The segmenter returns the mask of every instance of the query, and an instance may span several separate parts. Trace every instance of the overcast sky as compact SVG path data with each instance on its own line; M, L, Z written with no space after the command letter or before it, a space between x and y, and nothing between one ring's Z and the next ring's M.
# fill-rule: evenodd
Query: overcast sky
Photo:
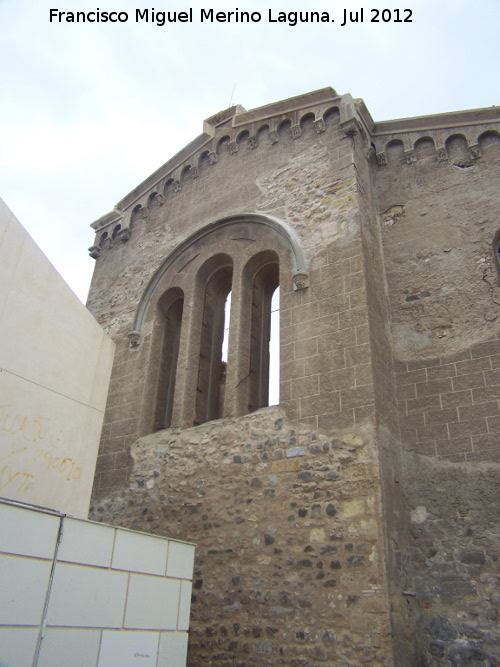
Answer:
M343 0L312 0L308 10L327 11L336 22L291 25L268 22L270 8L275 19L280 11L304 10L305 2L261 0L144 3L139 0L71 0L0 0L0 195L79 297L85 301L94 264L87 251L95 238L89 224L112 209L113 205L202 131L202 120L235 102L249 109L327 86L364 99L375 121L500 104L500 0L394 0L390 3ZM100 11L124 11L130 16L126 24L49 22L49 10L94 12L99 7ZM194 22L163 25L135 21L135 9L182 11L192 7ZM222 11L261 11L261 23L200 23L200 8ZM412 12L412 23L371 23L372 8L400 8L400 19ZM344 10L355 11L364 8L364 22L341 27Z

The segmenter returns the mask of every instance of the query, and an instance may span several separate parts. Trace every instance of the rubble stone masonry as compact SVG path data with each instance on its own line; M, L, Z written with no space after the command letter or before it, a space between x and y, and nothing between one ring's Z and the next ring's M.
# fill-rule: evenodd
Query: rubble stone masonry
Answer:
M197 544L190 630L189 664L336 664L345 658L354 664L386 665L391 649L386 600L377 457L370 428L364 427L332 434L288 421L282 409L267 407L245 417L223 419L185 430L167 429L138 440L133 446L134 472L127 487L108 494L94 509L94 517L106 516L111 522L160 535L167 530L176 537L183 535Z

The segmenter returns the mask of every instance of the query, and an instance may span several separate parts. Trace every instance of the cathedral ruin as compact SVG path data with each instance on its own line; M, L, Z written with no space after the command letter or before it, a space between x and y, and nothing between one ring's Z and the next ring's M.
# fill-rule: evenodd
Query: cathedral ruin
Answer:
M490 108L375 123L363 101L327 88L251 110L235 105L206 120L198 136L92 225L96 235L90 253L97 261L87 306L117 345L95 478L91 519L196 543L188 665L386 667L486 667L500 664L499 606L500 424L500 215L500 108ZM279 292L279 406L269 406L270 362L278 353L270 344L273 296Z

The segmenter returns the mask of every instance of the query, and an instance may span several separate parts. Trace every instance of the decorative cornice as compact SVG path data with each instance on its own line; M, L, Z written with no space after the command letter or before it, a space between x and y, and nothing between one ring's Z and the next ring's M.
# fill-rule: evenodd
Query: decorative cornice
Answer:
M235 105L215 114L209 118L205 120L203 124L203 128L204 132L212 136L215 136L214 128L226 122L237 115L241 115L247 112L241 105Z
M247 141L251 149L258 148L260 135L262 145L272 146L280 140L280 129L285 121L290 127L293 140L302 137L302 120L312 115L317 134L325 132L328 124L327 112L336 108L340 117L340 126L345 136L351 137L361 135L367 147L371 144L379 167L388 164L387 145L393 141L402 142L406 161L410 165L417 161L415 145L420 138L432 138L437 149L437 160L444 162L448 160L446 141L453 133L465 135L472 161L481 158L479 142L480 136L491 127L500 133L500 108L490 108L375 123L363 101L348 94L339 96L333 88L325 88L248 111L236 104L204 121L204 132L145 180L117 204L113 211L100 218L91 225L97 235L94 244L90 249L91 255L97 257L102 249L113 245L116 240L126 241L130 235L132 216L144 219L148 216L151 198L155 196L157 204L161 206L170 184L174 193L180 193L186 172L195 180L200 174L200 162L207 157L210 165L216 165L219 159L217 148L222 139L226 142L231 156L240 153L241 141ZM263 142L260 131L266 127L268 140Z
M90 225L93 229L97 231L111 225L118 223L122 220L123 216L123 210L120 210L115 207L113 211L103 216L94 222Z
M287 99L265 106L256 108L233 117L233 127L240 127L249 123L254 123L262 121L278 116L284 116L289 115L293 112L297 112L337 100L340 102L341 98L334 89L330 87L326 87L306 94Z
M412 164L416 162L417 158L414 150L412 149L409 150L405 152L405 156L407 164Z
M310 283L309 278L309 271L303 271L298 271L294 272L292 276L293 282L293 287L294 291L298 291L308 288Z
M321 133L325 131L326 130L326 126L325 121L321 118L316 120L315 119L314 123L316 130L317 133Z
M479 144L469 145L469 150L472 158L475 159L479 159L481 156L481 150Z
M361 131L361 125L359 121L354 117L340 123L341 128L346 136L352 136L356 134Z
M129 339L129 347L132 348L136 348L139 346L140 342L140 331L134 330L130 332L127 335Z
M500 107L493 107L416 117L386 121L374 123L371 135L376 137L407 132L429 131L433 130L458 128L494 122L500 122Z
M236 105L218 113L204 121L202 133L152 174L115 205L115 210L91 224L94 229L100 229L105 226L104 220L118 212L122 214L126 210L138 203L145 193L153 189L164 179L187 163L192 163L194 158L205 150L210 152L209 158L213 165L217 160L217 154L214 150L213 140L218 131L227 133L226 125L229 123L232 134L240 134L243 127L247 125L250 129L261 121L270 121L275 118L285 119L304 115L299 112L318 107L324 111L333 103L339 105L343 98L337 94L333 88L329 87L258 108L247 112L242 106ZM251 146L255 147L257 143L255 131L250 131L249 139ZM274 134L271 143L276 143L276 138ZM275 131L277 127L273 127L270 131Z
M275 130L269 132L269 138L271 145L278 143L279 139L279 133Z

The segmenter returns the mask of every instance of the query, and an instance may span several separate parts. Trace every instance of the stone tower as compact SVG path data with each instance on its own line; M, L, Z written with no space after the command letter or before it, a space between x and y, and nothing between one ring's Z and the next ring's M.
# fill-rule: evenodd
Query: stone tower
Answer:
M249 111L236 105L206 120L200 135L95 223L96 240L90 251L97 261L87 306L117 344L94 489L93 518L197 543L188 665L361 665L499 665L497 608L499 477L500 383L498 211L500 164L500 111L496 108L374 123L363 102L328 88ZM272 298L279 288L279 406L269 406L270 359L278 354L270 345ZM230 302L227 359L221 353Z

